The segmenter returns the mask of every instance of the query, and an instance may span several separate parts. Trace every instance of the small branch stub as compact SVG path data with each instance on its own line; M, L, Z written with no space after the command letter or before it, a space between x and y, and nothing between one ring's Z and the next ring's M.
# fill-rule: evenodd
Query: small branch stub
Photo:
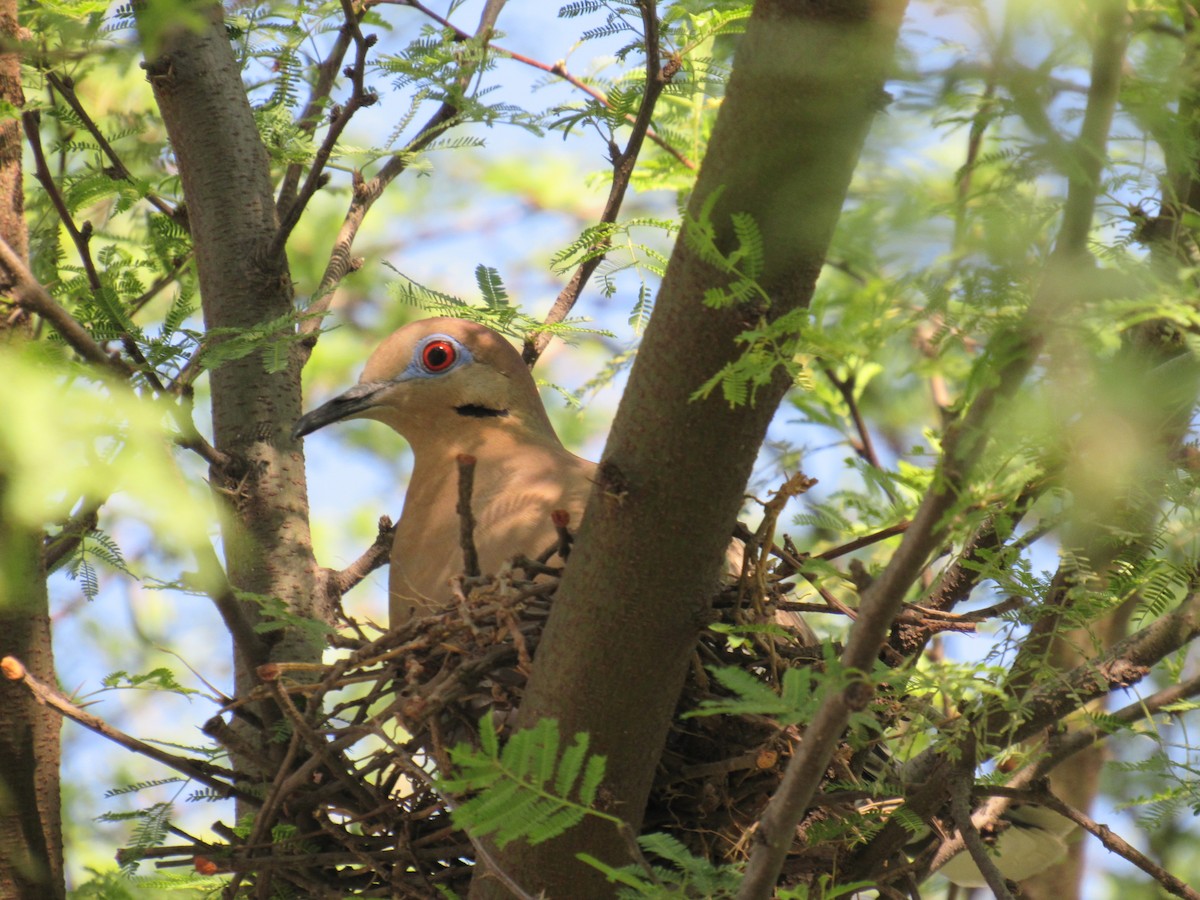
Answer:
M570 521L570 513L563 509L552 510L551 518L556 530L558 539L557 554L565 562L569 557L574 538L569 529Z
M456 509L460 519L460 544L462 549L464 575L469 578L478 577L480 573L478 555L474 539L475 521L471 506L476 461L476 457L466 454L459 454L457 458L459 478L458 501Z
M6 679L13 681L18 681L23 679L26 674L26 670L22 662L13 656L6 656L0 662L0 671Z

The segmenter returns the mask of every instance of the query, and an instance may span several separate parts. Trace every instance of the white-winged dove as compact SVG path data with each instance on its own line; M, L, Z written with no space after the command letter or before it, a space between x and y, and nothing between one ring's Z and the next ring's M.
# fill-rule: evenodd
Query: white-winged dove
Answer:
M414 453L414 466L394 539L389 576L389 608L392 627L451 599L450 579L463 571L456 506L458 494L458 457L464 453L477 459L471 503L476 522L474 536L481 572L492 573L516 555L534 557L554 544L558 535L550 514L558 509L568 512L572 529L577 528L590 491L595 465L566 451L552 428L530 371L513 345L486 326L454 318L432 318L413 323L391 334L371 356L356 386L299 419L292 433L298 438L333 422L351 418L371 418L390 426L408 441Z

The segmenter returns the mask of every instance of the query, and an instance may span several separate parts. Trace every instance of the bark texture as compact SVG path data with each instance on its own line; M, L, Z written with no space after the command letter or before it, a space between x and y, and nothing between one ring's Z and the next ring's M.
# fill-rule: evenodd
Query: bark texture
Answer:
M702 305L703 292L726 278L691 249L685 236L678 241L602 460L598 481L542 642L520 717L523 726L545 716L558 720L565 735L589 731L593 748L609 759L601 796L636 831L698 631L703 626L748 477L769 423L790 382L782 371L748 405L732 408L717 395L693 403L692 392L739 354L738 334L808 303L871 119L884 105L883 83L905 4L896 0L838 3L761 0L754 8L689 209L693 217L719 191L711 216L719 247L728 254L736 245L731 216L742 212L753 217L765 239L765 267L759 282L770 297L770 306L747 304L716 310ZM620 864L629 853L611 824L587 820L558 839L531 847L519 841L493 854L497 863L532 895L544 890L549 897L608 896L612 889L597 872L574 859L581 850ZM472 887L471 897L507 897L505 887L481 873Z
M178 163L195 250L206 330L223 329L213 340L285 318L292 310L292 292L286 258L267 254L278 226L269 161L257 129L219 5L206 7L207 26L199 31L182 27L162 37L157 56L147 58L145 66ZM210 370L214 446L234 460L230 468L211 471L211 482L226 501L222 533L227 573L235 589L283 601L292 614L311 617L314 567L309 534L304 463L299 445L290 438L290 426L301 414L300 368L293 348L282 371L268 371L264 354L256 352ZM274 642L236 648L238 694L256 683L253 666L270 660L311 661L319 659L322 646L299 630L290 628L271 633ZM250 602L241 604L241 614L252 623L259 619L259 606ZM277 331L281 339L292 326L282 323ZM233 633L253 634L243 627Z
M59 771L61 720L56 713L37 703L17 684L0 678L0 897L16 900L42 900L64 896ZM51 684L55 680L48 601L42 557L43 533L4 517L6 477L0 469L0 636L0 654L17 656L36 677ZM21 156L22 144L19 120L12 118L0 123L0 235L23 260L27 258L28 242L24 216ZM27 339L29 328L28 314L17 312L8 299L13 286L7 272L0 270L0 353ZM0 53L0 97L17 107L23 105L18 53ZM0 37L8 47L18 36L17 0L0 0Z

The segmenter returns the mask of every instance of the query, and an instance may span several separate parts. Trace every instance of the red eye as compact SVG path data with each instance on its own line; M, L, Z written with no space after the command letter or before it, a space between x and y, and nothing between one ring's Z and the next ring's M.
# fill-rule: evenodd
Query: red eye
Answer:
M435 340L427 344L421 351L421 360L427 371L434 373L443 372L452 366L457 358L457 351L453 344L445 340Z

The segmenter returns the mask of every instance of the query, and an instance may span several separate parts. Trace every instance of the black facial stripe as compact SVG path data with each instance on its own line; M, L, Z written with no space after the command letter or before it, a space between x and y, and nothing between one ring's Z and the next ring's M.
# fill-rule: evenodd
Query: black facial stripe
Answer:
M486 417L507 417L510 412L506 409L495 409L480 405L472 404L468 404L456 407L456 411L463 416L483 418Z

